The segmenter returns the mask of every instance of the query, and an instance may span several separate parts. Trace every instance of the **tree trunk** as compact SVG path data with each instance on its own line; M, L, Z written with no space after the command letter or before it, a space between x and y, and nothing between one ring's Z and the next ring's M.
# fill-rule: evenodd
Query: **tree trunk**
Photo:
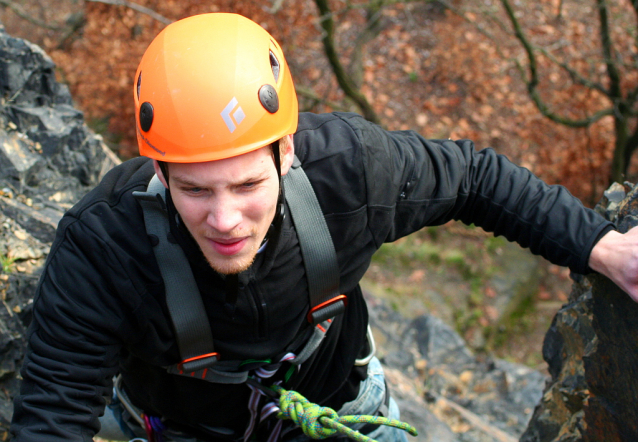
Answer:
M628 137L628 126L626 118L623 115L614 117L615 142L615 146L613 154L610 176L610 184L615 182L622 183L625 179L628 166L628 162L626 160L626 152Z

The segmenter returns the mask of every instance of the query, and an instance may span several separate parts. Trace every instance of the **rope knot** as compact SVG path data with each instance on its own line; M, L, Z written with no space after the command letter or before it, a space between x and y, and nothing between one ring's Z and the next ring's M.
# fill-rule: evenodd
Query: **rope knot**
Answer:
M322 420L325 418L336 421L339 417L336 411L328 407L323 407L313 403L300 394L294 391L287 391L278 386L273 386L274 390L281 394L279 401L280 412L277 418L284 419L290 419L297 425L302 428L304 433L312 439L323 439L337 434L338 430L324 426Z
M336 434L341 433L358 442L375 442L374 440L346 426L358 423L370 423L378 425L386 425L404 430L415 436L417 435L416 429L408 424L392 419L382 417L362 415L348 416L339 416L335 410L312 403L300 394L294 391L288 391L277 385L274 385L270 388L279 394L279 406L280 412L276 415L280 419L290 419L303 430L304 434L313 439L324 439Z

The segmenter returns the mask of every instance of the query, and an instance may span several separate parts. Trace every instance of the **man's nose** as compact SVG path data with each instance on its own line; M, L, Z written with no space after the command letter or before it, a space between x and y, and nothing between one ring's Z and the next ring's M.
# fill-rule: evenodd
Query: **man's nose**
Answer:
M242 215L237 203L232 198L226 197L222 197L220 198L216 198L211 207L207 218L207 223L217 231L221 233L229 233L239 226L242 220Z

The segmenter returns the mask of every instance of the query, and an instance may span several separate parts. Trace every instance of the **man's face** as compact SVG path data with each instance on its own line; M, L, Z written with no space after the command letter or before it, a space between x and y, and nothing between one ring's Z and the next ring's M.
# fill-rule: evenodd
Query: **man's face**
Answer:
M200 163L169 163L169 183L173 202L184 223L213 269L222 274L232 274L246 270L252 263L261 244L274 218L279 192L279 182L270 147L265 147L255 151L227 159ZM282 175L287 172L292 162L292 152L289 161L287 155L282 156ZM160 169L156 162L156 172Z

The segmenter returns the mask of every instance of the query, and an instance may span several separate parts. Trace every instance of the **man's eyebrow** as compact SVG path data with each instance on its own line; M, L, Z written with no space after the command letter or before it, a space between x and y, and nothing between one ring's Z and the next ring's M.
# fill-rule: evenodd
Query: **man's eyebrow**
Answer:
M229 184L234 185L239 185L247 182L251 182L262 181L268 178L270 172L266 171L261 171L254 174L248 174L235 180L234 180ZM171 177L177 185L185 186L190 187L205 187L205 184L198 183L194 181L188 176L179 175L173 174Z
M181 176L173 174L172 173L171 177L176 183L182 185L186 186L199 187L200 185L191 180L189 177L185 176Z
M259 172L252 175L248 175L241 180L238 180L243 183L246 182L261 181L267 179L269 175L269 171L265 170L260 172Z

